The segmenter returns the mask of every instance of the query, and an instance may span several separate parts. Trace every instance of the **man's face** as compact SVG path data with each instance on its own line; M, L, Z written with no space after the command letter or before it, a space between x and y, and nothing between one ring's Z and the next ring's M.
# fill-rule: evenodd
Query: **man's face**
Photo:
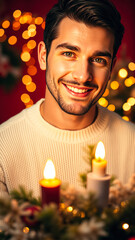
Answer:
M88 112L92 106L96 103L103 93L110 77L111 68L113 52L114 38L112 34L103 28L85 25L85 24L68 18L64 18L61 22L59 26L58 33L58 37L52 41L51 48L47 58L46 77L46 83L51 95L56 101L59 105L61 109L67 113L75 115L82 115Z

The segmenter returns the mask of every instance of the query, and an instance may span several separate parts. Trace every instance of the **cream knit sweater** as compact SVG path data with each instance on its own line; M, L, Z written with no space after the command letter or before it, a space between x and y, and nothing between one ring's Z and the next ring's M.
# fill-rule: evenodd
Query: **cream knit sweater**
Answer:
M101 140L103 141L106 151L107 169L107 173L114 175L124 182L126 182L135 170L135 125L125 121L115 113L109 111L105 108L98 106L98 116L95 122L87 128L81 130L75 131L62 130L55 127L44 121L40 114L39 108L43 98L30 108L24 110L19 114L13 117L1 125L0 138L0 193L3 197L14 188L18 188L19 185L24 185L26 189L33 190L34 196L40 196L40 191L39 180L43 178L43 171L48 158L52 159L55 165L57 178L61 179L64 182L68 182L76 187L81 186L79 174L88 170L89 166L83 158L86 158L85 153L88 145L96 144Z

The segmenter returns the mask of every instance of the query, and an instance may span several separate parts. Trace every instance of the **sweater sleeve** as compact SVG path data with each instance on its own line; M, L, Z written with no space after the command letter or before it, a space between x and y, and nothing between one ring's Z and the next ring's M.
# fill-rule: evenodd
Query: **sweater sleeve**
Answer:
M1 166L0 167L0 198L7 198L9 196L8 191L6 185L5 176L4 178L4 173Z

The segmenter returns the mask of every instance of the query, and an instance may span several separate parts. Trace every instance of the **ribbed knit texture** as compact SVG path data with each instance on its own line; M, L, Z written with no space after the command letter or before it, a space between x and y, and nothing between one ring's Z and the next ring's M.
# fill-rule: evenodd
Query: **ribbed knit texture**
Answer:
M125 121L119 116L98 105L98 116L95 122L87 128L76 131L62 130L55 127L46 122L41 116L39 111L40 105L43 100L43 98L30 108L24 110L19 114L11 118L6 122L1 125L0 138L0 192L1 196L5 196L6 192L9 192L20 185L24 185L26 189L32 190L35 196L40 196L40 191L39 180L43 178L43 171L48 158L52 159L55 165L57 178L61 179L64 182L68 182L78 188L81 184L79 174L88 170L89 167L85 160L87 157L86 152L88 145L96 144L101 140L104 144L106 152L107 168L107 173L117 176L122 182L127 182L131 174L135 172L135 125Z

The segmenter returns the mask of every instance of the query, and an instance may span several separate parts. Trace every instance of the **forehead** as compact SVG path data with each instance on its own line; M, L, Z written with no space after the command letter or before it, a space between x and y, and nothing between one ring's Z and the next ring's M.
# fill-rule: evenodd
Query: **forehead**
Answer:
M104 28L100 27L96 27L91 25L87 25L82 22L79 22L72 19L65 17L60 23L58 27L58 31L57 38L52 41L52 45L55 45L60 44L66 42L70 43L74 45L77 45L83 49L83 48L87 49L94 48L100 48L97 50L108 50L112 52L113 52L114 38L113 34Z

